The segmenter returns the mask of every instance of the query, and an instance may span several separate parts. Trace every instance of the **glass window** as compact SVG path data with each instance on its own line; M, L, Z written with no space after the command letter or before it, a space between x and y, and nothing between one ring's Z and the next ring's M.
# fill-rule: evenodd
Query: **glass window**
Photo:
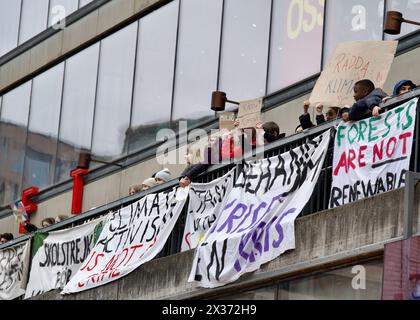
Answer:
M221 54L221 62L219 80L219 89L227 93L227 97L231 100L247 100L265 96L266 86L267 63L268 55L269 31L271 4L271 0L231 0L225 2L223 28Z
M0 121L0 148L1 152L0 163L0 204L4 204L20 198L21 183L23 172L25 149L31 90L31 82L27 82L4 95L3 98Z
M47 27L49 0L23 0L22 4L21 23L20 31L19 44L22 44L47 28Z
M324 0L309 0L305 1L301 0L273 1L273 11L270 58L269 69L268 93L272 93L295 83L319 72L321 67L321 59L323 28Z
M294 280L282 282L279 286L279 292L278 299L281 300L342 300L381 300L383 264L383 259L369 262L361 263L356 266L351 266L337 269ZM354 280L357 275L362 275L362 273L367 277ZM357 282L357 287L355 287L355 282Z
M56 143L52 143L51 145L42 145L42 148L38 144L37 149L32 148L28 143L25 155L25 166L24 173L23 188L34 186L41 188L45 188L51 184L50 179L54 173L52 169L53 161L55 157ZM33 145L37 144L33 137L30 144Z
M127 131L129 127L130 119L133 84L133 78L137 31L138 23L136 22L106 38L102 40L97 92L97 99L95 113L92 151L95 156L107 160L120 156L127 151L126 147L128 146L126 139Z
M86 5L90 3L91 2L93 1L91 0L80 0L79 8L81 8Z
M78 0L50 0L49 19L48 26L50 26L58 22L78 9Z
M62 109L61 114L59 140L56 168L56 182L58 182L70 179L69 172L77 166L78 156L81 149L91 150L91 142L96 87L99 52L99 43L97 43L66 60Z
M404 18L409 20L420 21L420 0L387 0L386 5L388 11L398 11L402 13ZM414 25L406 23L402 23L401 29L401 33L398 35L391 35L385 34L385 39L390 40L396 39L402 36L419 29L419 26Z
M383 30L384 0L347 0L345 1L327 1L326 21L324 45L324 65L325 65L329 55L334 49L337 44L341 42L345 42L363 40L382 40Z
M221 20L223 0L187 0L181 2L180 28L178 42L177 60L173 116L173 120L184 118L193 119L198 119L207 116L213 116L214 112L210 109L211 99L211 92L216 90L217 86L217 80L219 56Z
M35 185L42 188L52 184L54 172L52 168L57 149L57 139L60 115L64 64L63 62L33 79L32 95L31 100L31 108L28 131L27 147L28 147L25 158L25 166L23 184L23 188Z
M176 37L178 10L178 1L175 1L146 16L140 20L134 93L133 110L130 134L130 150L136 150L156 141L156 132L163 127L167 127L171 114L171 108L174 66L175 57Z
M20 13L21 5L21 1L11 0L0 0L0 56L2 56L16 47L17 45L19 29Z
M4 122L12 124L18 126L22 126L26 127L28 122L29 106L30 95L31 87L31 83L30 81L22 85L7 93L3 97L1 120Z

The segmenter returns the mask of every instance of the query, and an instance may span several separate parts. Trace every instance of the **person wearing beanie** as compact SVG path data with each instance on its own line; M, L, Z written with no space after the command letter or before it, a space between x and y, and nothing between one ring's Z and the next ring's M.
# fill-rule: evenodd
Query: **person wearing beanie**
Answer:
M160 171L155 174L155 178L157 185L159 185L168 182L170 179L171 181L171 173L168 168L166 168Z
M153 187L157 185L155 178L149 178L145 180L144 180L142 184L142 191L146 190Z

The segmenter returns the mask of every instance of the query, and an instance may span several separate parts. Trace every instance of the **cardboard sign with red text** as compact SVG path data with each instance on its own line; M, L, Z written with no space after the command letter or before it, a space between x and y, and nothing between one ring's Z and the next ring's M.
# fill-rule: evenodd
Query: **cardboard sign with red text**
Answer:
M409 168L416 118L416 110L418 97L408 102L376 117L366 119L354 122L340 123L337 129L334 148L333 171L333 180L330 199L330 208L332 208L405 186L405 173Z
M327 106L338 106L351 105L355 102L353 96L353 87L356 82L363 79L368 79L374 82L376 88L382 88L386 80L395 55L398 41L356 41L338 44L329 58L328 62L317 81L310 98L311 105L322 103Z
M174 227L185 203L185 199L181 201L176 201L176 187L172 190L155 194L150 194L138 201L117 211L110 214L96 244L77 272L63 289L62 294L82 291L100 286L123 277L133 271L141 265L152 259L161 251Z

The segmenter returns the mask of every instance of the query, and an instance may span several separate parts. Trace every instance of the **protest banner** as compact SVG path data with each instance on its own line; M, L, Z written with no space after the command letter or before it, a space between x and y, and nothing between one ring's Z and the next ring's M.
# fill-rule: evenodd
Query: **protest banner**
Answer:
M232 191L229 195L225 205L200 245L196 249L191 272L188 281L196 282L198 286L213 288L227 284L236 280L243 274L257 270L262 264L272 260L287 250L295 249L294 221L310 198L322 168L330 138L330 130L290 151L274 157L260 160L254 163L246 162L245 167L234 184Z
M0 251L0 299L5 300L12 300L24 294L27 282L30 254L30 241L28 241Z
M405 173L409 168L416 117L416 110L418 98L412 100L377 117L373 117L359 121L346 123L342 122L338 125L334 146L333 171L333 177L330 200L330 208L349 203L384 192L399 188L405 185Z
M263 103L262 97L258 99L250 100L240 102L238 113L239 127L240 129L257 127L256 126L257 123L261 122L261 117L262 101Z
M321 102L326 106L336 106L341 107L345 105L351 106L354 102L353 93L354 84L358 81L364 79L372 80L377 88L382 88L386 80L395 55L398 41L356 41L354 42L339 43L334 50L316 83L310 97L311 106Z
M30 275L25 295L25 299L30 298L54 289L63 289L78 270L87 257L98 239L103 227L105 217L100 218L73 228L47 233L44 232L36 233L33 240L32 259Z
M150 194L138 201L115 212L111 213L94 248L75 275L63 289L62 294L82 291L103 285L127 275L144 263L154 258L163 248L183 208L185 201L176 201L176 187L172 190L155 194Z
M181 251L184 251L196 248L204 237L205 233L210 229L224 205L226 200L232 189L233 185L235 169L233 169L225 175L208 183L191 183L189 194L189 202L184 232L181 247Z

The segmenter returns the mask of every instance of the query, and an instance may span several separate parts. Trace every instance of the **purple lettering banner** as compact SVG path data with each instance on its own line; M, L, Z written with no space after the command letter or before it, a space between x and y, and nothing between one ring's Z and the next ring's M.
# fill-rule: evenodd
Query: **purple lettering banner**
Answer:
M242 274L258 270L261 265L274 259L284 252L295 248L294 221L310 198L324 162L330 138L330 130L323 134L284 154L254 162L247 162L236 182L217 218L196 250L192 269L188 282L196 282L198 286L213 288L236 281Z

